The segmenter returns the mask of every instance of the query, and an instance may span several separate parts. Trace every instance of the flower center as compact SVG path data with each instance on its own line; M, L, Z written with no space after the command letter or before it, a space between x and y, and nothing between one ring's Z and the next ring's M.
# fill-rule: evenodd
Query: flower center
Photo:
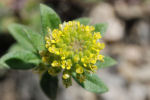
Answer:
M77 52L84 50L83 49L83 41L75 40L75 41L71 43L72 49L72 51Z

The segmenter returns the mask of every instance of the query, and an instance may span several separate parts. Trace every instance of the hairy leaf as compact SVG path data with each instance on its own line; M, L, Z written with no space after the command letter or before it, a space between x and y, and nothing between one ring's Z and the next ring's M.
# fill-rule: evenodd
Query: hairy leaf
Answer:
M107 87L100 79L96 74L86 74L86 80L82 83L80 83L76 77L76 75L77 74L73 73L73 77L77 82L77 83L85 89L91 92L98 93L103 93L108 91L108 88Z
M45 48L43 39L41 34L38 33L34 31L29 28L24 26L24 30L26 33L31 43L35 49L39 51L44 49Z
M44 73L40 82L41 87L43 91L50 99L55 100L56 99L58 84L58 78L56 77L54 77L48 74L48 72Z
M8 28L13 37L16 39L18 43L26 49L31 51L35 51L35 50L32 44L31 44L29 39L24 30L24 26L23 25L15 24L11 24Z
M48 28L50 28L52 30L59 27L59 25L61 22L60 18L59 17L53 9L43 4L40 4L41 17L42 25L43 35L45 36L48 32Z
M110 67L116 64L117 63L113 58L106 56L104 58L104 62L97 61L96 65L99 67L97 68L101 68Z
M82 24L87 25L90 23L90 20L91 22L90 18L82 17L84 18L79 18L75 20L78 21Z
M108 25L107 23L100 23L98 24L93 25L95 26L95 32L100 32L103 37L107 29Z
M38 56L35 54L29 51L21 50L16 50L18 51L13 51L8 53L1 57L0 62L0 66L1 64L0 68L5 68L20 69L30 69L38 65L41 61L39 57L40 56Z

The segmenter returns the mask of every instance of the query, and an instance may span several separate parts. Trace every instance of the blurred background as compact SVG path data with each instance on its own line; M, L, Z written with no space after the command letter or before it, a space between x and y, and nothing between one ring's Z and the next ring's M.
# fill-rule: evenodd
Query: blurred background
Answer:
M12 23L19 23L27 25L40 32L41 30L39 8L39 3L43 3L53 8L61 17L62 21L66 21L75 19L81 17L87 17L91 18L91 24L103 22L107 22L109 25L108 29L103 39L107 45L103 53L109 55L117 60L118 64L112 67L99 70L97 73L102 80L107 84L109 88L109 92L102 94L94 94L86 91L79 86L73 81L73 86L66 89L62 86L61 82L58 91L58 96L57 100L150 100L150 0L0 0L0 56L7 52L9 48L15 41L9 33L7 29L8 25ZM32 71L0 70L0 100L48 100L48 98L44 95L39 86L39 79L38 75L32 73Z

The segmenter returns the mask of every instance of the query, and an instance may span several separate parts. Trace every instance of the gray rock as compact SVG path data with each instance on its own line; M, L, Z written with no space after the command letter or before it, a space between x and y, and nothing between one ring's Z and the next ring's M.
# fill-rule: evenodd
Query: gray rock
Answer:
M137 68L136 70L133 65L129 63L125 62L122 63L121 62L119 66L118 64L118 70L120 75L124 77L128 82L132 82L132 81L136 80L136 76L135 73L137 72Z
M34 100L32 99L37 100L49 100L45 95L41 89L39 84L39 80L36 74L31 73L33 72L27 71L10 71L9 73L9 77L6 77L8 78L4 80L6 81L1 81L0 84L0 89L1 87L0 94L0 100Z
M62 83L60 83L61 85L61 89L59 89L59 94L57 95L59 95L57 100L97 100L96 97L97 96L93 93L89 92L85 90L74 81L73 80L73 85L71 87L67 88L66 89L63 85L62 87Z
M101 79L105 82L109 89L110 90L106 93L99 95L105 100L129 100L131 99L127 96L127 92L125 88L125 82L124 78L116 74L114 74L110 73L107 69L103 69L103 70L98 71L98 74Z
M136 64L141 64L143 60L141 59L143 59L143 55L144 53L140 47L135 45L129 45L127 46L126 46L123 48L122 49L121 55L120 56L125 60L131 63Z
M147 96L147 100L150 100L150 85L148 85L147 90L148 88Z
M146 45L150 44L150 25L147 21L141 20L142 21L137 21L139 22L135 23L131 31L131 37L130 35L131 40L136 42L137 43L141 44L142 45Z
M150 82L150 66L149 68L150 63L146 65L141 66L143 67L139 69L138 69L136 74L135 74L138 81L145 82Z
M109 42L114 42L118 41L122 39L124 35L124 23L115 16L114 9L112 6L106 3L103 3L99 4L92 9L90 13L90 17L92 20L92 24L101 23L105 22L108 23L109 27L108 25L108 29L104 37L104 41L105 40Z
M121 63L118 68L118 70L123 77L130 82L136 81L143 82L149 82L150 80L149 76L150 78L150 69L149 64L138 67L137 66L126 62L127 63Z
M144 13L143 15L143 11L140 5L130 5L128 4L124 1L119 1L121 2L116 2L115 5L115 10L118 15L123 18L127 20L136 18L140 18L143 17Z
M100 3L98 4L94 7L93 8L89 14L89 15L92 20L92 24L95 24L99 22L104 22L108 20L110 18L114 18L115 16L115 14L113 6L109 5L111 4L104 3Z
M145 98L147 94L148 90L147 92L147 86L146 86L143 84L142 84L135 82L136 83L132 83L129 87L129 90L128 95L132 98L129 100L145 100Z

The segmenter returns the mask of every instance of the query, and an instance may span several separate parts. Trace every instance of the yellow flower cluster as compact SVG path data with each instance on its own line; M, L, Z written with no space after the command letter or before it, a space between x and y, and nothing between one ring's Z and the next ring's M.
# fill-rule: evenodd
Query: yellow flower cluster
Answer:
M63 71L62 79L65 86L67 87L71 85L72 84L71 79L72 75L71 74L75 72L77 75L78 80L81 82L83 82L86 78L84 74L87 73L94 72L97 70L97 66L95 64L97 60L104 61L104 56L100 54L100 51L105 47L104 43L100 43L98 40L102 37L101 36L100 32L94 32L95 28L92 26L86 26L77 21L68 21L70 22L65 22L62 24L60 24L58 29L54 29L52 32L49 28L48 31L49 32L48 34L45 38L46 43L45 45L47 49L47 53L43 54L42 57L43 62L51 66L48 69L49 74L53 75L57 75L59 72Z

